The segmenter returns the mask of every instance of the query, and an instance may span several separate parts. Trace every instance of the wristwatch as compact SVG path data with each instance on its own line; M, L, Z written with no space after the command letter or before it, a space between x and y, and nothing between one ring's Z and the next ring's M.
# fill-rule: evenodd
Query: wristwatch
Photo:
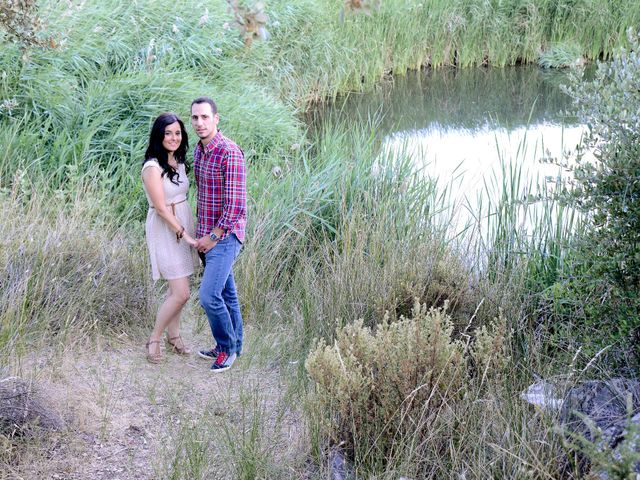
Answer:
M214 242L217 242L221 240L221 236L220 238L213 230L209 235L210 239Z

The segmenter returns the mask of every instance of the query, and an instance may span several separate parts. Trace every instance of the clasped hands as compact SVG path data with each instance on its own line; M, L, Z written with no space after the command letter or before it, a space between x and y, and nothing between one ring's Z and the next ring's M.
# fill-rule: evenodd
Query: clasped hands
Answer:
M217 243L212 240L209 236L206 235L196 240L195 245L191 245L195 248L201 253L205 253L214 247Z

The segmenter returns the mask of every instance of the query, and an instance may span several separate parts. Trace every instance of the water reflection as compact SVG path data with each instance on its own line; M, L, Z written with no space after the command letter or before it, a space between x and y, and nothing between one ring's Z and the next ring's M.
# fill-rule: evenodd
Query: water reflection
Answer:
M553 157L560 158L566 153L573 151L580 141L584 128L578 125L567 126L546 122L509 129L486 125L477 129L447 128L435 124L426 129L398 132L388 135L384 139L382 148L385 152L389 150L409 155L425 175L439 179L441 183L452 183L462 196L471 197L480 189L484 189L484 182L490 177L499 180L503 166L511 162L518 162L524 175L532 179L536 176L552 180L561 174L560 168L553 164L539 162L544 157Z
M372 124L371 118L376 118L382 151L390 151L409 155L425 174L451 186L451 202L466 202L472 210L475 200L484 187L492 184L500 191L503 171L510 162L516 162L535 185L537 177L557 177L561 172L557 166L541 163L540 159L545 156L560 157L579 143L584 128L564 112L569 109L571 100L560 87L567 79L567 72L542 70L536 67L512 67L497 69L450 69L411 73L380 86L375 93L350 95L331 105L311 112L310 122L315 128L346 121L352 124Z
M498 125L503 128L511 129L526 125L549 122L556 123L575 123L575 119L564 117L564 112L570 105L570 98L561 91L560 85L566 82L566 72L542 70L536 67L512 67L508 68L446 69L433 71L413 72L381 85L376 92L364 94L351 94L330 105L318 108L310 114L310 120L315 126L347 119L351 122L366 122L375 116L381 117L380 129L384 134L425 129L431 127L447 130L453 128L474 130L490 125Z

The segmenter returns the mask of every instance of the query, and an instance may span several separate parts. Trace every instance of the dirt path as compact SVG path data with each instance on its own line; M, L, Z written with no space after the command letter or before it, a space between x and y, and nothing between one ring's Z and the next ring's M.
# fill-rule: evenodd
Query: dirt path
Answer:
M288 388L281 369L263 360L266 353L251 347L252 337L261 338L248 327L246 349L231 370L216 374L209 370L210 362L193 355L186 357L166 353L163 364L153 365L146 362L141 340L121 338L111 342L113 346L100 346L62 354L56 362L37 360L31 367L40 391L67 423L66 431L40 441L32 439L6 478L101 479L224 478L300 478L294 467L304 455L299 400L287 394ZM208 332L196 333L188 323L182 332L186 342L194 349L211 341Z

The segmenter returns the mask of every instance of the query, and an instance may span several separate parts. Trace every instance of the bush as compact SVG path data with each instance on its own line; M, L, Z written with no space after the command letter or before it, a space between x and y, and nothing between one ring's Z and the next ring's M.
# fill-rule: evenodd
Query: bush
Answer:
M368 471L378 471L401 465L411 465L420 478L425 478L430 460L446 456L451 442L460 440L455 427L463 411L476 402L468 401L485 391L489 379L501 384L508 361L506 345L508 337L502 319L492 327L480 329L473 349L468 343L452 338L453 324L445 309L429 309L416 303L412 317L389 323L387 316L374 333L360 320L338 329L333 346L321 339L308 356L306 367L317 388L311 397L312 422L321 435L335 445L340 445L358 468Z
M565 326L570 325L568 335L576 335L578 343L587 350L594 352L608 345L613 345L609 357L616 359L617 367L638 365L639 359L637 345L640 325L640 38L629 33L630 48L617 53L612 62L599 65L594 80L585 83L576 75L568 89L576 105L576 113L588 127L588 133L579 149L579 158L574 170L574 179L561 194L562 198L584 214L586 229L576 243L574 266L561 284L555 286L554 306Z

